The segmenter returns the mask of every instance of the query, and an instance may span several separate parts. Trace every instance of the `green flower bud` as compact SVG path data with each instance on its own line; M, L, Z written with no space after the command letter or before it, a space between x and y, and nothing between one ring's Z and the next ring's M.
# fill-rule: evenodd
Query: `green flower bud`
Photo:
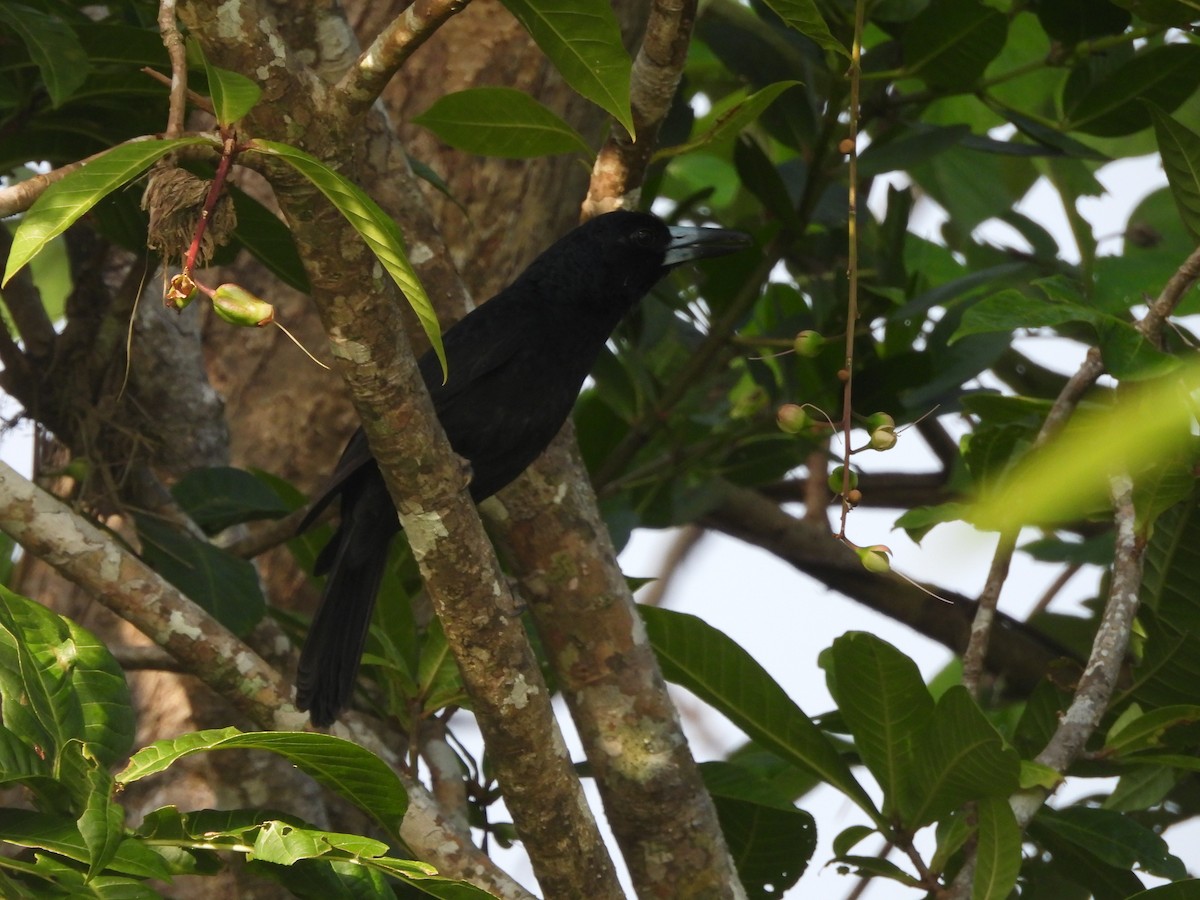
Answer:
M831 491L836 494L841 494L844 487L843 483L845 468L839 465L834 468L830 473L828 480L828 485ZM852 468L849 472L848 484L844 485L847 490L857 488L858 482L858 475Z
M803 330L796 335L793 346L795 352L801 356L811 358L818 355L825 342L825 338L817 332L810 330Z
M811 420L806 411L799 404L785 404L777 410L777 423L779 428L786 433L797 434L811 424Z
M885 451L894 447L897 441L897 437L894 431L891 427L881 427L871 432L870 441L870 447L875 450L880 451Z
M228 283L219 286L211 296L214 310L219 317L233 325L261 327L274 321L274 310L273 306L257 297L239 285Z
M882 574L890 571L890 549L883 545L875 545L870 547L857 548L856 552L864 568L873 573Z
M893 417L885 412L877 412L867 417L865 427L868 432L873 432L882 428L895 429L895 421Z

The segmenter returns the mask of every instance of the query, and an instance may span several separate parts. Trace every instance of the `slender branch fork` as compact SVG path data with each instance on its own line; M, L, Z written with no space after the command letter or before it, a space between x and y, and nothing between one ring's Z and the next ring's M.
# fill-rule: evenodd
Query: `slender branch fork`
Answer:
M1107 709L1129 644L1133 620L1137 612L1141 582L1144 541L1136 532L1131 480L1127 473L1110 478L1116 539L1109 592L1090 656L1072 701L1048 743L1035 761L1063 774L1078 757ZM976 695L996 603L1008 570L1018 532L1002 532L964 657L964 683ZM1171 314L1200 277L1200 246L1181 264L1135 327L1149 340L1157 343ZM1069 379L1049 412L1033 446L1034 453L1061 430L1088 389L1105 370L1099 349L1092 348L1076 373ZM1037 788L1016 794L1010 802L1019 826L1026 827L1050 794L1047 789ZM969 897L971 864L966 865L951 888L950 898Z

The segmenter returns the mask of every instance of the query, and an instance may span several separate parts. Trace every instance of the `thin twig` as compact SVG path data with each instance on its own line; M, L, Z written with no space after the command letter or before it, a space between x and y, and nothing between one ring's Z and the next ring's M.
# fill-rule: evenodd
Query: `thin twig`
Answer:
M176 0L160 0L158 17L161 39L170 59L172 72L170 83L168 118L165 137L169 139L177 138L183 133L185 121L187 94L187 66L184 39L177 26L176 15Z
M1197 247L1171 277L1158 297L1150 304L1147 314L1137 323L1137 327L1148 340L1157 343L1166 321L1181 301L1186 293L1200 278L1200 247Z
M1027 617L1026 621L1043 612L1061 591L1073 576L1081 570L1082 564L1073 562L1065 567L1043 593Z
M190 89L186 90L186 98L192 105L201 110L215 116L215 112L210 99ZM173 86L173 80L152 68L143 66L140 71L169 88Z
M853 374L855 329L858 317L858 246L857 223L857 142L860 98L862 34L865 20L865 0L855 3L855 26L849 73L850 87L848 132L845 144L848 154L848 221L847 225L848 245L847 272L848 280L847 315L844 367L839 374L844 383L841 428L843 435L843 449L841 497L841 514L838 538L845 540L847 519L851 506L848 496L851 486L851 467L850 463L853 408Z
M388 82L403 64L445 21L465 8L470 0L419 0L413 3L391 22L360 55L335 88L334 93L340 95L350 115L363 112L376 100Z
M1018 534L1015 530L1001 534L993 556L990 570L984 588L980 594L975 615L973 619L967 647L963 655L963 669L962 682L973 698L978 699L981 680L990 636L1001 590L1007 578Z
M660 606L682 565L695 549L706 533L705 529L690 523L680 528L662 561L660 574L646 589L641 595L640 604L648 606Z

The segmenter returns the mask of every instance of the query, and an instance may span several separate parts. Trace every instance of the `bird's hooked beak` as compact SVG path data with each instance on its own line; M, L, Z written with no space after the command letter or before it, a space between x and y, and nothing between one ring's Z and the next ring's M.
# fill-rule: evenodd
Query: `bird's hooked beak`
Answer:
M664 267L671 268L693 260L720 256L746 248L751 245L750 236L742 232L716 228L681 226L669 226L670 240L664 255Z

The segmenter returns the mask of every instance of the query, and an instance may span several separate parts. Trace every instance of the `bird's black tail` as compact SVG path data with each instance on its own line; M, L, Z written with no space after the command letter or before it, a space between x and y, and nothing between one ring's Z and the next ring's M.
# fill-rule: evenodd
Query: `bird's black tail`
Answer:
M377 490L350 491L358 496L343 495L341 525L318 559L315 572L328 574L321 602L310 626L297 669L297 706L309 712L312 723L319 727L330 726L348 702L353 691L376 598L387 562L390 541L398 529L396 512L380 478Z

